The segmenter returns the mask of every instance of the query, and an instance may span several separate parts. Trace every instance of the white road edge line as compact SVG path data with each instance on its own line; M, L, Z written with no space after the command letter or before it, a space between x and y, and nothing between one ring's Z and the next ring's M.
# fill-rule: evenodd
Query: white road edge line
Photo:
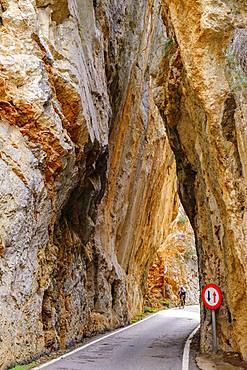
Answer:
M92 345L97 343L114 335L129 329L144 322L145 321L150 319L154 317L160 313L158 312L157 312L133 324L132 324L120 329L113 332L86 344L78 348L59 357L44 364L33 368L33 370L38 370L44 368L53 364L74 354Z
M200 328L200 324L199 324L190 335L187 339L185 345L183 354L182 365L182 370L189 370L189 366L190 352L190 345L193 338L196 333L199 329Z

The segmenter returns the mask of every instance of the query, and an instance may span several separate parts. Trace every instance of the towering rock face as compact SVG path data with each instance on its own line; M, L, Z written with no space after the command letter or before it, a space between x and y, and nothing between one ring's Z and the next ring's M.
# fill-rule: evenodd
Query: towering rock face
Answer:
M153 82L150 78L150 64L158 64L160 53L153 42L162 23L158 21L159 1L145 1L37 0L2 0L0 30L0 194L0 254L0 314L1 334L0 365L3 369L15 362L29 359L51 350L68 346L92 333L126 324L130 316L142 307L142 291L152 255L160 244L164 229L174 218L174 205L177 201L175 164L161 117L152 97Z
M247 285L246 264L246 179L247 77L246 73L247 17L246 1L219 1L203 0L199 2L187 0L164 0L163 5L163 18L169 37L166 44L166 53L155 76L157 84L156 101L166 123L171 145L176 157L179 186L179 192L196 234L196 241L199 254L199 265L201 277L201 284L213 282L222 287L224 302L217 315L219 343L222 349L238 351L247 361L247 340L244 334L247 330L246 312L247 300L246 289ZM210 345L210 313L202 309L201 347L206 351Z
M152 256L162 243L164 230L176 216L178 203L175 174L175 165L163 122L166 126L170 142L176 157L180 196L195 231L202 285L213 280L223 288L224 303L219 312L218 329L221 349L239 351L246 359L247 339L241 334L246 331L246 214L245 210L246 188L246 7L246 1L142 0L138 1L96 0L1 0L0 37L0 210L0 312L1 334L0 367L4 368L17 361L25 360L49 350L71 345L88 334L125 324L131 315L141 308L143 300L142 293ZM202 310L202 349L208 349L210 341L210 316Z

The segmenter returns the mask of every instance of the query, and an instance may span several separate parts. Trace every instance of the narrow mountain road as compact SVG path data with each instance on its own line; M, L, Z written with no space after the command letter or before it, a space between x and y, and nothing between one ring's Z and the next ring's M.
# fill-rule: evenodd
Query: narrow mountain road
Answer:
M153 370L182 370L182 360L184 347L186 340L192 331L198 326L199 320L199 306L191 306L184 309L172 309L158 312L157 314L135 325L119 331L112 335L104 337L97 341L94 341L62 359L39 368L50 370ZM190 370L194 368L194 365L190 365Z

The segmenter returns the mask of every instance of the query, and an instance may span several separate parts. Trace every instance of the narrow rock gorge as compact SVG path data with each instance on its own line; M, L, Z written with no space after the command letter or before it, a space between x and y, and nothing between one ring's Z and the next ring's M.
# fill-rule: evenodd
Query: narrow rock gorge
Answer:
M194 305L199 303L199 293L198 262L195 244L195 239L193 230L181 204L180 203L176 218L169 226L164 229L164 235L159 248L155 254L154 261L149 270L146 290L144 295L146 307L151 307L160 308L176 306L180 306L179 291L182 285L186 290L186 304Z
M247 361L247 322L245 316L247 282L246 263L246 175L247 81L247 8L245 0L136 0L0 0L0 211L0 316L1 330L0 367L5 370L13 364L31 360L51 351L70 347L87 336L127 324L133 316L143 308L148 273L157 252L176 223L180 200L194 230L198 257L200 286L213 281L222 287L224 298L222 306L217 314L219 345L222 350L238 352ZM211 345L211 316L202 307L201 350L208 351Z

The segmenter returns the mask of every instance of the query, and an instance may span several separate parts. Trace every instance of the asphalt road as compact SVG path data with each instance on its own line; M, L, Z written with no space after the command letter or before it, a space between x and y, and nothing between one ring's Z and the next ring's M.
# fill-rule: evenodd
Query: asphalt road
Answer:
M141 321L138 325L132 326L109 337L103 338L96 343L93 342L86 347L56 362L41 368L48 370L150 370L182 370L182 360L184 345L188 336L198 326L199 320L199 306L191 306L184 309L172 309L159 312L147 320Z

